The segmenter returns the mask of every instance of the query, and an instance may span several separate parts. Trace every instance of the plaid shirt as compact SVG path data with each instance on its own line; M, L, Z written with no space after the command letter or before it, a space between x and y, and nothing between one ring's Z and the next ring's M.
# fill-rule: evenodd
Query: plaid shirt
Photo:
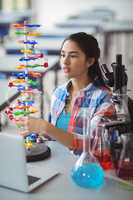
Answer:
M97 87L94 83L90 83L87 87L79 91L78 95L75 97L75 101L74 101L71 115L70 120L68 127L68 132L74 132L78 134L83 135L83 112L82 108L86 107L89 111L89 115L91 119L91 132L95 132L94 131L102 119L108 118L114 114L115 112L115 108L112 102L111 101L111 94L110 90L106 87ZM65 106L66 99L69 95L68 89L71 84L71 80L63 85L58 87L54 92L52 97L51 104L51 118L50 122L54 125L56 126L57 119L58 119Z

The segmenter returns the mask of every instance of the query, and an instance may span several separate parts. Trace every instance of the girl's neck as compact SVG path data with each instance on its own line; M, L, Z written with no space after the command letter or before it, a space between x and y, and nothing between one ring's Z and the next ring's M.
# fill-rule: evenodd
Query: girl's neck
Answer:
M76 79L72 79L71 82L71 84L69 88L68 87L69 93L69 95L67 99L66 98L65 111L68 112L72 112L73 102L74 104L75 99L77 96L79 91L84 88L90 83L93 82L87 79L85 80L86 79L82 80L80 78L80 81L79 81Z
M71 91L74 93L78 92L82 89L84 88L92 82L92 81L87 78L88 79L80 80L81 81L73 79L72 80L72 84Z

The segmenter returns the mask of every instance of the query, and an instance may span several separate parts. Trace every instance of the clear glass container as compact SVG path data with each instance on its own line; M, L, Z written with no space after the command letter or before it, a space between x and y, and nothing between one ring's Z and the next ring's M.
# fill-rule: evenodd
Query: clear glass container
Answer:
M93 153L97 159L104 170L109 170L113 168L112 156L111 155L110 142L108 130L103 127L99 125L96 129L96 131L93 145L92 150Z
M100 165L96 158L93 154L91 150L91 138L90 134L91 120L89 115L90 113L88 108L82 108L83 118L83 151L76 163L72 170L71 175L72 178L75 183L81 187L86 188L98 189L99 188L103 185L104 181L104 171Z
M121 135L122 140L122 148L119 159L118 159L116 167L116 174L119 178L121 180L120 182L120 186L124 189L129 190L133 190L133 134L131 133L127 133L123 135Z
M126 180L133 181L133 134L131 133L129 134L127 134L123 135L123 147L121 152L120 159L118 162L118 168L116 170L117 175L121 178Z

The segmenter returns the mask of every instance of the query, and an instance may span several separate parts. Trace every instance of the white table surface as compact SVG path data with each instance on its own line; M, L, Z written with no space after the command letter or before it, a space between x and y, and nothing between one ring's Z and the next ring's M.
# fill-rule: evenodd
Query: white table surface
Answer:
M74 165L77 158L72 154L71 154L69 150L62 145L56 142L51 142L48 144L51 149L52 153L51 158L50 158L46 160L33 163L28 163L29 171L31 171L34 175L43 176L46 172L47 174L47 170L51 170L57 168L59 169L61 174L57 177L45 184L40 187L34 191L28 194L8 189L0 187L0 199L3 200L50 200L85 200L115 200L113 199L122 200L132 200L133 198L133 192L122 189L119 184L115 182L110 180L106 180L106 182L104 186L101 190L98 191L89 189L85 189L78 186L72 181L70 174L71 174L71 170Z

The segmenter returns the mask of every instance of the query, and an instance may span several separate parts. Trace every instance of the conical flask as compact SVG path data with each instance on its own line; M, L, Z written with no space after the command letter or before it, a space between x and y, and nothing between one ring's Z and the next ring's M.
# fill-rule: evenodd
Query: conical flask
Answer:
M103 127L99 125L96 129L95 134L95 136L93 140L94 141L92 145L92 151L95 156L104 170L109 170L113 168L113 164L111 156L110 146L108 130Z
M104 172L102 168L98 162L95 156L92 154L91 149L90 143L91 143L90 129L91 121L89 114L89 109L87 108L82 108L83 120L83 151L72 170L71 176L74 182L81 187L86 188L90 188L95 189L99 188L103 185L104 181Z
M116 175L121 179L119 180L123 180L120 183L121 187L128 190L133 190L133 136L131 132L130 134L128 134L122 135L123 142L122 147L121 153L116 166L117 166L116 169ZM125 180L126 182L126 183L124 182Z
M120 159L118 163L118 168L116 170L117 175L121 178L126 180L133 181L133 134L131 133L123 135L123 150L122 148Z

